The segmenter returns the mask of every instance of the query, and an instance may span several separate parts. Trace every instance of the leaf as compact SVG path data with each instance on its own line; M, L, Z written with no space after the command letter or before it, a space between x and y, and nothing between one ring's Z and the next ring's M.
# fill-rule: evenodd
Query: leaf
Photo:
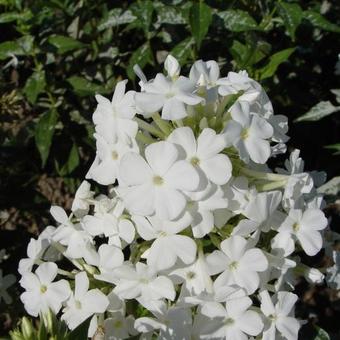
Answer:
M51 109L51 110L43 114L40 118L35 128L35 142L41 157L42 163L42 167L44 167L46 163L50 150L55 129L56 124L58 119L58 115L56 109Z
M260 29L257 24L257 23L247 12L240 10L225 10L227 11L222 11L216 14L223 20L225 28L233 32L240 32Z
M135 74L133 70L134 65L139 65L142 69L148 63L152 63L152 54L148 43L145 43L136 50L132 55L129 60L127 71L128 77L132 80L134 80L136 75Z
M340 89L332 89L330 91L336 96L336 100L340 105Z
M110 92L107 90L101 85L93 83L82 77L77 76L73 76L69 78L68 77L67 81L73 88L78 95L81 96L91 96L97 93L102 93L104 94Z
M172 6L167 6L163 4L159 3L155 3L154 5L157 11L157 22L160 26L162 24L177 25L184 24L186 23L186 19L181 8L176 7Z
M178 44L171 50L170 54L176 58L178 60L180 64L184 64L189 57L192 50L192 47L194 43L194 39L192 37L188 37Z
M340 33L340 26L334 24L329 21L319 13L311 10L308 10L303 13L305 19L306 19L314 26L324 30L333 32Z
M78 167L79 163L79 157L77 145L74 142L73 144L69 154L68 158L66 162L60 170L58 171L60 176L64 176L71 173L74 170Z
M53 35L55 36L51 36L48 38L48 42L57 48L58 52L58 53L62 54L76 49L80 49L84 47L86 45L81 42L73 38L65 36L59 35Z
M138 2L134 2L130 7L131 10L134 16L138 17L138 21L135 22L137 27L141 27L144 31L144 33L146 37L150 37L152 32L150 32L150 27L152 20L153 10L154 12L153 2L150 0L145 0Z
M321 101L310 109L308 112L294 120L294 122L309 121L317 121L335 112L340 110L340 106L335 106L329 101Z
M34 38L31 36L27 35L22 37L15 41L7 41L0 44L0 60L4 60L14 55L18 56L30 54L32 50Z
M339 155L340 153L340 143L336 143L338 144L335 144L324 146L324 148L332 150L335 150L335 153L332 155Z
M35 71L27 80L25 84L25 86L23 90L28 100L31 104L34 104L39 94L43 92L46 86L45 73L45 72L41 70L39 71Z
M283 20L283 22L289 35L292 39L293 40L295 40L295 32L301 21L303 17L303 12L299 4L293 3L278 2L277 5L278 11L280 16Z
M330 340L330 338L327 332L321 328L317 326L314 326L314 328L317 332L316 336L311 340Z
M287 60L293 52L294 52L295 48L290 48L283 50L276 53L271 56L267 65L264 66L264 67L257 71L260 75L260 80L262 80L273 76L275 73L279 65Z
M107 15L100 23L97 30L102 31L111 27L118 27L116 26L127 24L132 22L136 20L137 17L129 10L124 11L120 8L115 8L111 10L110 10Z
M197 3L193 3L189 13L189 21L192 33L195 39L198 49L200 48L201 44L209 29L210 24L212 19L212 12L210 7L201 1Z
M88 338L88 330L91 318L92 317L90 317L75 329L66 336L68 337L64 340L83 340Z

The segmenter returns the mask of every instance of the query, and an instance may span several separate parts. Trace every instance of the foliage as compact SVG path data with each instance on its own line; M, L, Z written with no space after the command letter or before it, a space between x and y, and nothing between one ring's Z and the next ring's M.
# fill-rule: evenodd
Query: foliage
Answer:
M137 63L148 75L159 69L169 51L184 65L195 59L216 59L223 70L247 70L251 76L264 84L274 104L275 112L294 119L306 112L320 101L327 104L329 114L338 106L328 89L339 88L339 77L333 73L337 59L334 47L339 42L340 6L338 2L271 0L220 1L146 0L141 1L67 0L0 0L0 28L3 33L0 43L0 111L1 116L0 183L0 209L14 215L3 223L4 228L19 229L18 240L22 240L22 229L31 231L46 215L49 201L65 200L59 192L73 192L88 168L94 156L93 130L90 123L95 103L92 95L98 93L109 96L117 82L125 77L131 79L137 87L133 66ZM297 124L291 131L291 145L298 147L304 146L306 163L310 167L327 170L329 178L337 174L339 166L331 156L332 150L339 151L338 138L339 115L335 113L319 122ZM17 244L10 247L11 254L22 252L25 245ZM4 265L9 271L15 271L13 258ZM0 249L8 247L6 236L0 242ZM63 185L58 184L61 177Z

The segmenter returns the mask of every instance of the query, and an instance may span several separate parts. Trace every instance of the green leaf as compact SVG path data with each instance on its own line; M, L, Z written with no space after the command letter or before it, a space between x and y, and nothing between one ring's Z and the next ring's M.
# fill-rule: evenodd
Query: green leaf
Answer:
M340 33L340 28L338 25L334 24L329 21L319 13L311 10L308 10L303 12L304 18L305 18L314 26L324 30L333 32Z
M7 23L19 20L25 20L29 19L32 15L33 14L29 11L26 11L22 13L14 12L9 12L0 14L0 24Z
M193 44L194 46L194 40L192 37L188 37L178 44L172 49L170 54L176 58L179 62L181 64L185 64L185 63L190 56L192 49Z
M186 23L186 19L183 13L182 8L180 8L172 6L167 6L159 2L154 4L155 7L157 12L157 22L159 25L164 24L175 25L184 24Z
M68 337L64 340L82 340L87 339L89 325L90 323L91 317L89 318L75 329L66 336Z
M240 32L254 30L258 30L259 28L256 21L246 12L241 10L225 10L227 11L222 11L216 14L223 20L225 28L233 32Z
M330 340L330 338L327 332L321 328L317 326L314 326L314 327L317 332L317 335L311 340Z
M15 41L7 41L0 44L0 60L4 60L12 56L13 55L18 56L30 54L32 50L34 38L31 36L27 35L22 37Z
M259 72L259 79L261 80L272 77L275 73L280 64L281 64L286 61L287 61L291 54L294 52L295 48L290 48L283 50L276 53L271 56L268 63L262 68L256 71Z
M43 114L40 118L35 128L35 142L41 157L42 163L42 167L44 167L46 163L50 150L55 129L56 124L58 119L58 114L55 109L51 109L51 110Z
M136 21L136 25L137 27L141 27L144 31L144 33L147 38L151 36L150 27L152 21L152 17L154 9L153 2L150 0L144 0L142 1L134 2L130 7L131 10L134 16L138 17L138 21Z
M340 106L335 106L329 101L321 101L310 109L308 112L294 120L294 122L309 121L317 121L335 112L340 111Z
M104 94L109 92L110 91L106 90L104 86L97 84L93 83L82 77L77 76L73 76L69 78L68 77L67 81L73 88L78 95L81 96L91 96L97 93L102 93Z
M280 16L283 20L283 22L289 35L292 39L293 40L295 40L295 32L301 21L303 17L303 12L299 4L293 3L278 2L277 5L278 11Z
M40 71L36 71L28 78L26 82L23 90L28 100L32 105L36 102L38 95L44 91L46 84L45 76L45 72L41 70Z
M148 63L152 63L152 53L151 51L148 43L145 43L136 50L132 55L129 60L127 71L128 77L132 80L134 80L136 75L135 74L133 70L134 65L139 65L142 69Z
M59 35L53 35L55 36L51 36L48 38L48 42L57 48L58 52L58 53L62 54L76 49L80 49L84 47L86 45L81 42L73 38L65 36Z
M333 155L339 155L340 153L340 143L336 143L338 144L335 144L324 146L324 148L332 150L336 150L335 151Z
M79 157L77 145L74 143L70 151L68 159L66 163L63 167L61 171L65 173L65 174L69 174L78 167L79 163Z
M324 184L317 189L317 192L321 194L328 195L334 195L334 196L338 194L340 190L340 176L336 176L329 181Z
M124 11L120 8L115 8L111 10L110 10L105 17L100 23L97 30L101 31L111 27L118 27L116 26L127 24L132 22L135 21L137 17L129 10Z
M201 1L197 3L193 3L189 13L189 21L192 33L195 39L198 49L200 48L201 44L209 29L210 24L212 19L212 12L210 7Z

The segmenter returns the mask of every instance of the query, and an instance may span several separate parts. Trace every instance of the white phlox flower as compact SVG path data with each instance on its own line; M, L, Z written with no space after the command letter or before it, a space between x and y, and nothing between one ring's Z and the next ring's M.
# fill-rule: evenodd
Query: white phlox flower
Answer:
M199 184L199 175L192 164L186 161L179 159L180 155L175 145L169 142L164 141L149 145L145 150L145 156L146 160L140 155L133 153L129 153L124 156L121 161L120 168L119 189L125 205L131 214L149 216L155 213L161 219L169 220L177 218L184 210L186 203L186 198L182 191L193 191L197 189Z
M169 61L170 56L168 56L166 63L169 76L167 77L160 73L156 75L155 79L143 84L143 92L139 93L136 93L135 98L137 107L146 118L156 112L161 110L161 115L164 120L176 120L181 119L187 116L186 105L196 105L203 101L203 99L195 94L195 83L186 77L177 75L178 67L173 65L174 63Z
M300 326L299 321L293 317L294 310L294 305L298 299L297 295L289 292L283 291L278 292L274 298L277 302L274 304L268 292L269 291L261 291L259 295L261 302L261 310L265 317L265 326L262 339L265 340L273 340L277 339L277 331L284 339L291 340L298 340L298 333Z
M206 304L201 308L194 321L193 330L194 334L197 339L223 339L244 340L248 339L248 336L255 336L261 333L263 327L263 323L259 314L256 312L248 309L252 304L250 297L243 297L226 304L214 303Z
M170 268L175 264L177 259L179 259L186 264L190 264L196 259L196 244L190 237L183 235L177 235L183 230L187 228L191 220L190 216L186 216L176 221L167 221L161 220L156 217L151 217L147 218L139 216L134 216L132 217L139 235L146 241L154 240L148 250L142 256L147 259L147 263L158 270L162 270Z
M245 162L248 163L250 159L256 163L264 164L267 161L271 154L270 144L268 140L273 136L273 127L263 118L254 113L250 112L248 102L242 101L244 102L236 102L230 110L231 114L232 120L228 121L224 131L225 138L228 145L233 145L238 150L240 158Z
M138 125L134 120L132 120L136 113L135 103L134 99L135 93L134 91L128 91L125 95L125 91L127 80L119 81L116 86L112 101L100 95L96 95L96 99L98 103L97 108L93 115L93 122L94 122L97 134L102 136L108 143L116 143L118 139L127 143L137 135Z
M93 179L98 183L104 185L114 184L118 176L119 165L121 159L126 153L131 152L139 152L137 144L132 138L128 144L119 140L115 143L107 142L104 138L97 134L93 134L96 140L97 155L86 176L87 179Z
M169 141L177 145L184 150L187 160L201 172L208 180L218 185L222 185L227 183L231 176L232 166L230 161L227 155L221 153L226 146L226 142L222 135L218 135L215 131L209 128L204 128L196 141L193 131L188 127L182 127L174 130L167 139Z
M40 313L46 313L50 308L56 315L62 307L62 303L66 301L71 294L71 290L68 281L63 279L55 282L53 282L57 275L58 268L56 264L49 262L41 264L36 270L35 273L24 273L20 281L21 286L25 289L25 292L21 294L20 298L29 314L36 317Z
M138 262L135 267L130 265L123 265L116 269L115 269L114 273L118 278L118 282L113 292L123 299L132 299L137 298L141 301L149 302L151 300L158 300L164 298L171 300L174 300L175 296L175 292L173 284L171 280L164 276L157 276L157 271L152 267L139 262Z
M219 287L227 285L235 284L247 290L248 294L252 294L259 286L260 281L258 272L264 272L268 267L268 261L262 251L257 248L248 248L248 244L246 240L240 236L235 235L223 241L220 246L222 251L215 251L207 257L208 266L211 274L217 274L222 272L215 281L215 284Z
M304 211L291 209L289 214L278 229L278 233L272 240L272 248L283 252L284 256L290 255L295 250L295 240L298 240L304 251L310 256L316 255L322 247L323 240L320 231L326 228L328 222L322 211L318 209L308 209Z
M89 280L85 272L79 272L75 277L75 289L68 300L66 306L63 310L63 314L61 319L65 321L71 330L75 328L84 321L92 315L96 313L104 313L109 305L109 301L105 294L104 294L98 289L93 289L89 290Z
M92 198L93 200L94 192L90 190L91 188L91 184L85 180L84 180L76 191L74 201L73 199L71 210L75 215L76 216L80 218L84 216L88 213L90 206Z

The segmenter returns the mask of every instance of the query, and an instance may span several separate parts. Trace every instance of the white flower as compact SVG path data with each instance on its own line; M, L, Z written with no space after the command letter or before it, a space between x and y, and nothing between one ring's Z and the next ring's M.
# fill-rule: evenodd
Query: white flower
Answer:
M136 93L135 99L137 107L141 110L143 115L147 117L156 112L162 109L162 119L167 120L178 120L187 116L187 113L185 105L197 105L204 99L194 94L195 90L195 83L183 76L176 76L178 67L172 62L171 66L168 58L166 66L170 77L166 77L160 73L156 75L155 79L143 84L143 88L144 92Z
M107 297L98 289L93 289L89 290L89 281L87 276L85 272L79 272L75 277L75 288L74 292L67 301L66 306L63 310L63 314L61 318L63 320L67 323L68 327L72 330L92 315L96 313L104 313L109 305L109 301Z
M278 234L272 239L272 248L282 251L285 257L294 251L294 242L296 238L299 241L304 251L310 256L316 255L321 249L323 241L320 231L326 228L328 222L322 211L318 209L308 209L304 211L292 209L289 214L278 229Z
M169 54L166 59L164 63L164 67L167 72L167 73L170 78L175 79L178 77L179 77L181 68L177 60L173 56Z
M118 140L129 142L130 139L135 137L138 129L138 124L132 120L136 113L134 99L135 91L128 91L125 95L125 89L127 80L122 80L116 86L115 91L111 102L106 98L100 95L96 95L96 99L98 103L97 108L93 115L93 121L96 126L96 132L104 138L109 143L114 143Z
M143 317L136 319L135 323L135 327L139 332L148 334L152 335L155 330L159 330L159 335L157 339L161 339L168 340L174 339L189 340L191 339L191 327L192 323L191 310L188 308L179 308L175 306L168 308L164 302L160 302L158 306L157 311L151 311L157 318Z
M91 187L90 183L84 180L76 191L74 200L73 201L71 209L75 216L79 217L79 218L84 216L88 213L92 198L93 198L94 192L90 190L92 188Z
M142 302L147 302L164 298L171 300L175 300L175 292L173 284L170 279L165 276L157 276L157 271L152 267L139 262L138 262L135 267L128 265L123 265L115 270L114 273L119 279L117 284L113 291L115 294L124 299L138 299Z
M60 224L53 234L52 239L56 242L68 247L64 253L65 256L76 259L77 258L85 257L87 252L87 244L93 242L91 236L83 229L79 223L73 224L69 219L65 211L61 207L55 206L51 206L50 212L56 221L60 223Z
M182 191L193 191L197 189L199 184L199 175L191 164L184 160L179 160L179 153L176 147L169 142L162 141L147 146L145 151L146 162L143 157L134 153L129 153L125 155L121 161L119 182L120 186L118 190L122 197L125 205L131 214L142 215L150 215L155 214L162 219L170 220L178 217L184 209L186 204L186 198Z
M147 263L158 270L161 270L171 268L176 262L177 258L181 259L186 264L192 263L196 257L196 244L190 237L176 234L187 228L191 221L190 217L186 216L176 221L169 221L161 220L156 217L149 217L148 219L140 216L133 216L132 218L135 223L139 235L145 240L154 240L151 246L143 256L147 258Z
M250 112L249 105L247 102L236 102L232 107L230 111L233 120L229 120L224 130L224 134L228 145L233 145L239 152L240 158L247 163L249 162L249 158L256 163L264 164L267 161L271 154L270 145L268 139L272 137L273 133L273 128L265 119L255 114Z
M207 179L216 184L221 185L227 183L231 176L232 166L228 156L221 153L226 146L226 144L223 135L218 135L213 129L207 128L203 129L197 140L197 141L191 128L187 127L182 127L174 130L167 139L169 141L177 145L184 150L186 159L202 173L206 176Z
M85 216L82 221L82 226L90 235L95 236L103 235L109 238L108 243L110 245L115 245L118 247L123 248L125 244L129 244L134 240L135 234L135 230L131 221L123 217L124 206L120 200L114 199L109 199L105 196L100 196L96 198L95 205L95 211L94 216L90 215Z
M104 322L104 329L105 339L114 340L127 339L136 334L136 332L134 328L134 324L135 320L133 316L129 315L127 317L120 312L115 312L110 314L110 318L107 318Z
M256 336L263 330L263 323L258 313L248 309L252 304L251 298L246 297L236 299L229 303L226 303L225 307L219 303L210 303L203 306L194 321L194 333L198 339L222 339L243 340L248 339L247 335Z
M222 272L215 281L216 287L221 287L225 285L229 285L236 284L242 288L245 288L248 293L249 294L253 293L259 286L260 281L258 272L264 272L268 267L268 262L265 256L261 250L257 248L249 248L248 242L240 236L235 235L223 241L220 246L222 251L215 251L207 257L208 266L211 274L213 275Z
M283 338L289 340L298 340L298 333L300 326L300 322L290 315L293 313L293 308L298 298L295 294L289 292L281 291L276 294L278 295L274 297L277 301L275 305L270 297L268 291L263 291L259 293L261 301L261 310L266 317L266 321L262 339L265 340L273 340L277 339L277 330Z
M116 142L108 142L98 134L94 134L96 141L97 155L86 176L86 178L94 180L100 184L105 185L114 184L118 176L119 165L121 159L126 153L130 152L134 152L138 153L138 147L135 141L131 139L129 144L126 143L119 140Z
M0 268L0 304L2 299L3 299L6 304L8 304L12 303L12 299L10 295L8 294L7 289L11 286L16 282L16 277L12 274L10 274L3 276L2 270Z
M206 102L209 103L215 101L218 97L218 93L217 82L220 76L220 72L219 67L216 61L212 60L205 62L201 60L197 60L192 66L190 70L189 78L199 86L198 93L205 93Z
M53 281L57 275L58 268L56 264L49 262L41 264L36 270L35 274L31 273L25 273L22 277L20 281L21 286L26 290L20 297L21 301L24 303L26 311L31 315L36 317L40 313L46 313L50 309L56 314L58 313L63 303L69 296L71 292L69 284L66 280L60 280L54 283Z

